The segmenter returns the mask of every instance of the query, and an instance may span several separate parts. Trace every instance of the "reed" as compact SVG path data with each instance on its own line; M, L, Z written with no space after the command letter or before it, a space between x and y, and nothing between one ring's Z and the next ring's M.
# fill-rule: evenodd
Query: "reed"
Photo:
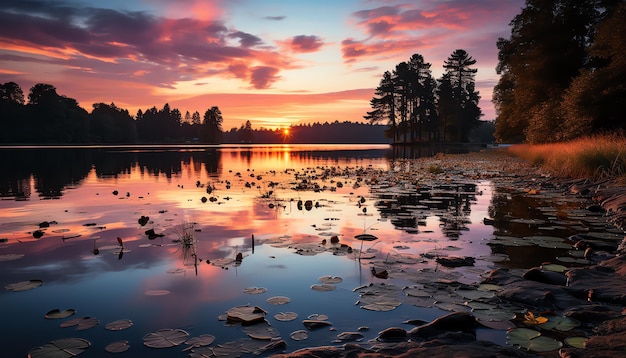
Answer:
M526 144L514 145L509 148L509 152L516 156L526 160L547 170L559 176L570 178L587 178L595 180L610 179L615 179L621 182L626 182L626 136L622 133L591 136L567 142L534 145Z

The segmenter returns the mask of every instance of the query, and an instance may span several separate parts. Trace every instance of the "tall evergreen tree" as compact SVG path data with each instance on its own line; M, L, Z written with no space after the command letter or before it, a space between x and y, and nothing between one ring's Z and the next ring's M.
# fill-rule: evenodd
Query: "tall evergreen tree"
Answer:
M398 141L398 134L395 110L394 87L391 72L385 71L379 85L375 91L375 96L370 101L370 105L374 111L368 112L364 118L373 124L387 121L389 129L386 133L388 138L391 138L394 142Z
M213 106L205 112L204 117L202 124L201 139L204 143L216 144L220 143L222 132L222 128L223 118L221 112L217 106Z
M479 104L480 97L478 91L475 90L475 76L477 69L471 67L477 62L465 50L457 49L444 62L444 74L440 79L438 95L439 97L438 105L439 115L442 119L442 126L444 141L450 141L469 142L469 132L480 124L480 118L482 114Z

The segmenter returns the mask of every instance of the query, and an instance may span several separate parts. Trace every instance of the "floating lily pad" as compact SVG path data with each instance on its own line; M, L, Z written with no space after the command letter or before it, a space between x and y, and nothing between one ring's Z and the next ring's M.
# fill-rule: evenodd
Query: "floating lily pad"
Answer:
M227 320L237 322L241 322L245 324L250 324L265 320L266 311L256 306L247 306L238 306L230 309L227 313Z
M45 314L45 318L48 319L57 319L66 318L75 314L76 310L72 309L68 309L63 311L61 311L58 309L53 309Z
M124 340L113 342L105 346L105 350L110 353L121 353L127 351L130 347L129 342L125 340Z
M76 330L79 331L86 330L94 327L99 324L99 320L93 317L90 317L81 317L66 321L61 323L60 327L63 328L77 326Z
M328 316L325 314L312 314L307 317L307 318L311 320L316 320L323 321L328 320Z
M332 323L328 321L322 320L311 319L307 320L303 320L302 322L305 327L310 330L318 329L319 328L323 327L332 326Z
M543 269L549 271L557 272L562 273L568 271L569 269L565 266L557 264L547 263L549 264L542 264L541 267Z
M332 284L315 284L311 286L311 289L322 292L332 291L336 289L336 286Z
M470 300L485 299L494 297L495 295L493 292L489 291L480 290L474 289L461 289L461 288L456 290L456 293L460 296Z
M586 348L585 344L587 343L588 338L584 337L567 337L564 341L566 344L572 347L577 348Z
M148 334L143 337L143 341L145 346L153 348L167 348L176 346L181 344L186 341L190 334L185 331L180 329L163 329Z
M207 334L204 334L197 337L193 337L188 339L185 343L185 344L190 345L186 348L182 350L184 351L191 350L191 349L210 345L215 340L215 336Z
M42 286L40 285L44 285L42 280L30 280L28 281L23 281L15 283L10 284L6 286L5 285L5 289L15 292L24 291L30 290Z
M267 299L267 303L274 305L281 305L286 304L290 302L290 298L283 296L275 296Z
M267 289L262 287L248 287L243 290L244 293L249 294L261 294L267 292Z
M90 347L90 342L81 338L66 338L51 341L42 346L31 349L28 353L28 358L66 358L73 357L80 354Z
M290 336L291 339L297 341L304 340L308 338L308 332L305 330L298 330L291 333Z
M340 277L336 276L323 276L317 279L319 281L326 284L333 284L340 283L344 280Z
M576 327L580 326L581 323L577 320L573 318L564 316L547 316L547 322L540 325L540 327L547 330L554 329L561 331L568 331Z
M563 257L556 257L557 260L561 262L568 263L588 264L591 262L586 259L582 258L577 258L565 256L561 256Z
M557 340L547 337L542 336L539 332L531 329L523 328L516 328L507 332L507 343L513 345L517 345L528 350L536 352L546 352L555 350L561 348L563 344Z
M114 331L123 330L129 328L133 325L133 322L129 319L123 319L121 320L117 320L109 323L105 325L105 329Z
M247 334L251 338L259 340L271 340L275 338L280 337L280 333L267 322L266 321L252 325L246 326L242 328L243 332Z
M281 312L275 315L274 314L274 318L279 321L290 321L295 320L298 316L298 314L294 312Z

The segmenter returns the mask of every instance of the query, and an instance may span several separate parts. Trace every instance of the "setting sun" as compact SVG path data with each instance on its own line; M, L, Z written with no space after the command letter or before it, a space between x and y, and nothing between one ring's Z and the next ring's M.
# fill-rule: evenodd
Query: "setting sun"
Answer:
M289 136L290 132L288 128L284 128L286 129L283 129L283 135L285 136Z

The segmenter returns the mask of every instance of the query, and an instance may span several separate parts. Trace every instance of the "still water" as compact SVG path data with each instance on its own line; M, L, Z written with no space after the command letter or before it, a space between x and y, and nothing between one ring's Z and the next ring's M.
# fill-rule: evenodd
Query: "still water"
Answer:
M533 265L532 258L544 259L529 249L488 245L494 234L494 227L483 223L483 219L513 212L510 193L498 193L490 180L446 180L443 184L415 185L406 158L398 157L386 146L282 146L206 147L26 148L1 150L0 197L0 286L37 279L44 283L39 287L23 291L0 290L0 343L3 357L24 357L31 349L61 338L80 337L92 343L84 356L108 356L105 347L112 342L127 341L130 348L119 357L186 357L185 345L157 350L143 345L144 335L163 329L182 329L192 337L214 335L212 346L250 340L243 326L222 320L233 306L254 305L266 310L267 334L286 340L288 353L309 346L337 344L337 334L362 328L363 342L375 338L380 330L393 326L410 327L401 322L410 319L429 321L449 312L432 304L403 303L390 310L363 309L357 288L383 282L401 287L415 285L414 276L472 284L480 280L480 275L501 264L519 267ZM305 340L290 339L290 333L305 329L302 320L326 315L329 327L309 331ZM476 258L473 267L440 268L433 258L449 255ZM61 328L62 322L79 317L95 317L99 325L89 329ZM72 317L46 320L45 314L53 309L77 311ZM503 331L481 330L478 337L503 343ZM132 326L122 330L105 330L106 323L124 319L132 321ZM502 263L500 258L514 255L517 249L532 261ZM336 277L332 291L312 289L323 283L324 276ZM287 312L298 314L292 321L277 320L274 315ZM371 268L393 272L388 279L375 277ZM376 236L376 241L359 241L354 237L364 233ZM269 297L288 297L289 303L269 304ZM511 227L500 227L510 236Z

